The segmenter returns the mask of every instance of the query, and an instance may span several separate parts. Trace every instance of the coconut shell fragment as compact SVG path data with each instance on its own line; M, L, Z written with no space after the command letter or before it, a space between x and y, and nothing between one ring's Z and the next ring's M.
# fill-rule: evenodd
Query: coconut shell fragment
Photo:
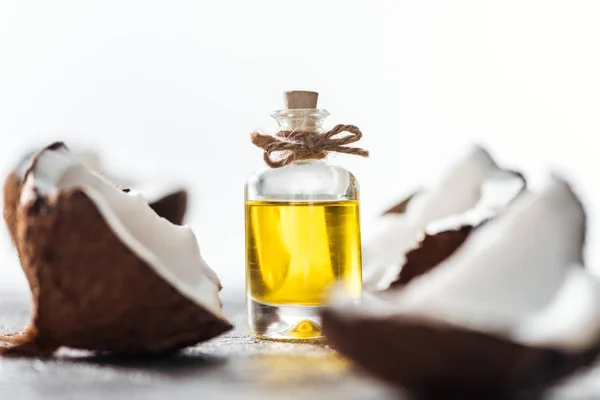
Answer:
M520 197L502 213L475 228L439 232L426 237L421 246L410 252L406 266L407 275L394 287L358 305L335 302L323 313L323 330L331 345L358 365L385 381L407 388L419 395L436 398L505 398L520 391L539 391L547 389L578 370L591 365L600 355L600 279L582 266L586 224L585 209L567 182L554 177L543 190Z
M493 217L524 191L527 183L520 173L500 168L487 151L475 145L465 157L449 167L435 184L426 190L418 190L396 205L385 211L374 226L373 231L366 233L363 246L364 286L366 291L373 292L387 290L393 282L397 282L402 265L406 263L406 253L412 250L419 242L421 236L427 233L431 225L437 224L443 226L437 232L456 230L464 226L477 226L482 220Z
M194 237L186 227L178 227L156 216L145 202L134 194L121 191L83 166L63 148L49 147L38 154L24 183L16 217L16 238L20 259L31 289L34 307L31 325L23 334L4 338L14 346L0 349L6 356L47 356L62 346L79 349L128 355L155 355L169 353L213 338L231 329L231 325L221 313L221 304L217 296L220 286L218 279L200 257ZM53 175L52 179L39 185L36 181ZM47 189L52 182L58 182L57 186ZM145 237L143 231L152 231L151 235ZM164 248L160 244L170 240ZM169 253L175 246L177 253Z
M600 345L574 354L569 354L550 348L529 347L498 336L452 326L399 316L386 319L376 317L349 315L332 310L324 312L323 330L336 349L376 376L392 384L402 386L425 398L445 398L467 399L471 398L504 399L520 391L539 391L549 388L559 380L582 368L592 365L600 353Z

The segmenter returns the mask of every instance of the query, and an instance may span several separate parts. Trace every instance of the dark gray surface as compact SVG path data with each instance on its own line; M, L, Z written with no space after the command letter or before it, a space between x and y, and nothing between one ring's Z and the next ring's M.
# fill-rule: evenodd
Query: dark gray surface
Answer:
M46 361L25 359L0 359L0 400L9 399L162 399L258 399L262 400L279 399L406 399L404 395L357 370L325 346L293 344L259 341L247 336L242 305L226 301L225 311L236 322L236 330L222 337L188 350L177 357L152 361L123 360L107 357L92 357L87 353L69 350L61 350L55 358ZM21 329L28 323L29 307L25 293L14 294L3 290L0 294L0 331L9 332ZM552 397L558 399L600 399L600 368L573 380L569 384L552 393Z
M347 399L379 398L384 399L398 398L397 393L370 378L352 371L350 365L325 346L294 344L260 341L251 338L246 332L242 305L228 302L224 310L235 321L236 329L222 337L188 350L173 358L150 361L146 360L123 360L107 357L91 357L88 353L63 349L52 360L0 359L0 399L151 399L193 399L197 398L216 399L335 399L342 395ZM9 295L0 291L0 331L9 332L22 329L29 320L29 307L24 294Z

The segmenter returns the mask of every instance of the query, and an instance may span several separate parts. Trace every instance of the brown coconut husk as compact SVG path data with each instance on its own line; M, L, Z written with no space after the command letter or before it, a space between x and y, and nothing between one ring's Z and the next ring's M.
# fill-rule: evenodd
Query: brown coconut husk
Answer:
M13 171L7 177L4 184L3 191L4 200L3 209L3 216L12 242L16 244L16 210L19 199L21 181Z
M474 228L472 225L465 225L457 229L444 231L433 234L427 234L415 248L406 253L406 260L400 271L399 276L390 284L390 288L397 288L405 285L413 279L430 271L444 260L452 255L466 240Z
M5 338L17 345L0 350L4 355L21 356L45 356L62 346L80 349L129 355L155 355L172 352L212 338L231 329L230 324L181 294L119 240L88 197L80 190L64 190L49 198L38 195L37 199L18 209L16 236L22 265L30 286L33 298L33 315L31 325L24 334Z
M553 349L526 346L501 337L466 329L399 316L388 318L360 315L344 315L331 309L323 312L323 329L331 345L344 355L376 376L392 384L404 387L426 398L494 399L505 398L518 391L543 391L575 371L593 364L600 353L600 344L578 354L567 354Z
M150 207L160 216L166 219L170 222L177 225L182 225L186 214L188 202L188 193L184 190L180 190L171 194L170 194L151 203L149 203Z

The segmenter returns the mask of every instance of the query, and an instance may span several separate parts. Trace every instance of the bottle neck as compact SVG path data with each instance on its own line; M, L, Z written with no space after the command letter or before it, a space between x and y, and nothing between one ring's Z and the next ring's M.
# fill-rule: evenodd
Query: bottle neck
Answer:
M279 130L292 130L322 132L323 130L323 122L330 114L326 110L320 109L289 109L285 110L279 110L272 113L271 115L277 122L279 126Z
M317 165L326 164L326 160L324 159L307 159L305 160L297 160L293 161L289 164L287 164L291 166L306 165Z

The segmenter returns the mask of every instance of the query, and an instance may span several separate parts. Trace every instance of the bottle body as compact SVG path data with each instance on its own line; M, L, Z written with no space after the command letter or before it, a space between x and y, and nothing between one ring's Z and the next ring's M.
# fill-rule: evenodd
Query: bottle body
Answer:
M285 340L311 340L322 338L318 314L321 308L326 305L329 291L335 283L345 286L347 292L359 299L362 291L362 276L359 202L359 193L357 181L352 174L342 168L329 165L322 161L300 161L281 168L271 169L255 174L246 185L246 283L249 326L252 334L261 338Z

